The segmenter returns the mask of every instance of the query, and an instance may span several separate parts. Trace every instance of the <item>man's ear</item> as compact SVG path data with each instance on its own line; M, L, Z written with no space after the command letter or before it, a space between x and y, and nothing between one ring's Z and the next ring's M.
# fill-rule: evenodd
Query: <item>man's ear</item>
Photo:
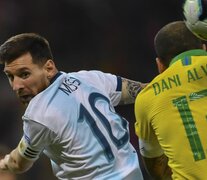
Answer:
M159 60L161 59L157 57L156 60L157 66L159 73L161 73L165 71L166 69L165 64L164 66L161 60Z
M44 65L44 69L47 75L48 79L51 79L57 72L57 70L55 64L53 60L49 59L49 61L48 59Z

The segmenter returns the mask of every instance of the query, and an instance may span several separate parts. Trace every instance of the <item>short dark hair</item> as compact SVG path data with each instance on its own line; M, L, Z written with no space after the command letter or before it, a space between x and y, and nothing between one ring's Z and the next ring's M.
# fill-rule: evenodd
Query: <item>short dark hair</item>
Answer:
M21 34L20 34L13 36L10 38L0 46L0 61L3 65L5 62L9 63L11 62L22 55L23 55L29 52L31 54L33 61L33 63L39 64L43 64L49 59L53 59L53 57L49 43L46 39L38 34L34 33L23 33Z
M184 21L176 21L168 24L159 30L154 39L154 42L155 50L162 63L167 67L168 67L171 60L176 56L185 51L195 49L201 49L203 44L201 40L194 35L186 26Z

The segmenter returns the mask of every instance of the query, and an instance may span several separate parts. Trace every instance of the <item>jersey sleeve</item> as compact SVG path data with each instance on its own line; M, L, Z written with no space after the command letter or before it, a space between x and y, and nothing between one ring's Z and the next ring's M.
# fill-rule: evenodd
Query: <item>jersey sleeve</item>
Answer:
M38 159L41 153L47 145L49 145L51 141L51 139L55 138L53 133L46 127L43 125L36 122L29 120L31 121L24 121L24 128L23 126L24 133L18 146L19 153L26 159L34 161Z
M118 105L121 99L122 87L122 81L120 76L111 75L111 76L115 76L113 77L113 81L110 82L113 83L109 85L111 85L112 88L111 89L112 90L107 93L109 93L109 97L110 97L113 104L113 106L114 106ZM110 76L110 74L106 74L106 79L107 77L108 76ZM107 89L105 90L107 91L108 88L110 90L108 87L111 87L109 86L106 86ZM109 82L111 81L107 80L105 80ZM107 78L111 78L109 77Z
M101 71L92 70L90 71L81 71L79 72L84 73L84 77L98 88L107 93L111 101L113 106L117 106L121 99L122 81L120 76L117 76L113 74L109 73L105 73Z
M164 153L158 141L150 122L150 119L146 118L148 117L148 108L144 106L147 103L144 103L142 98L139 98L139 94L135 102L135 115L136 119L135 126L136 135L138 136L139 142L140 154L145 157L149 158L153 158L161 156Z

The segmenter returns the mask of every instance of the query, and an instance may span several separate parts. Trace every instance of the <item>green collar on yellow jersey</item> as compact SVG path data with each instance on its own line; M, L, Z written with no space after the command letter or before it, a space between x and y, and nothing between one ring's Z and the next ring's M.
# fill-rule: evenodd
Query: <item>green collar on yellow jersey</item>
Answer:
M179 60L184 59L187 57L194 56L207 56L207 52L205 50L199 49L194 49L196 50L192 50L186 51L178 55L171 60L173 61L171 61L169 66L171 66L171 65Z

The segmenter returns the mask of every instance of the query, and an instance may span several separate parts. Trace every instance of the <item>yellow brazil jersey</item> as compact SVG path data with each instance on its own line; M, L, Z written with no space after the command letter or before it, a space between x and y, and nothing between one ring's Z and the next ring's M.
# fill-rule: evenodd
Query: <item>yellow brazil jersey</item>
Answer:
M135 128L137 136L142 140L151 143L156 136L164 152L169 159L169 165L173 172L173 179L180 180L186 179L191 180L207 180L207 52L200 50L191 50L183 53L174 58L171 63L169 68L153 79L147 87L137 96L135 104L135 111L136 119Z

